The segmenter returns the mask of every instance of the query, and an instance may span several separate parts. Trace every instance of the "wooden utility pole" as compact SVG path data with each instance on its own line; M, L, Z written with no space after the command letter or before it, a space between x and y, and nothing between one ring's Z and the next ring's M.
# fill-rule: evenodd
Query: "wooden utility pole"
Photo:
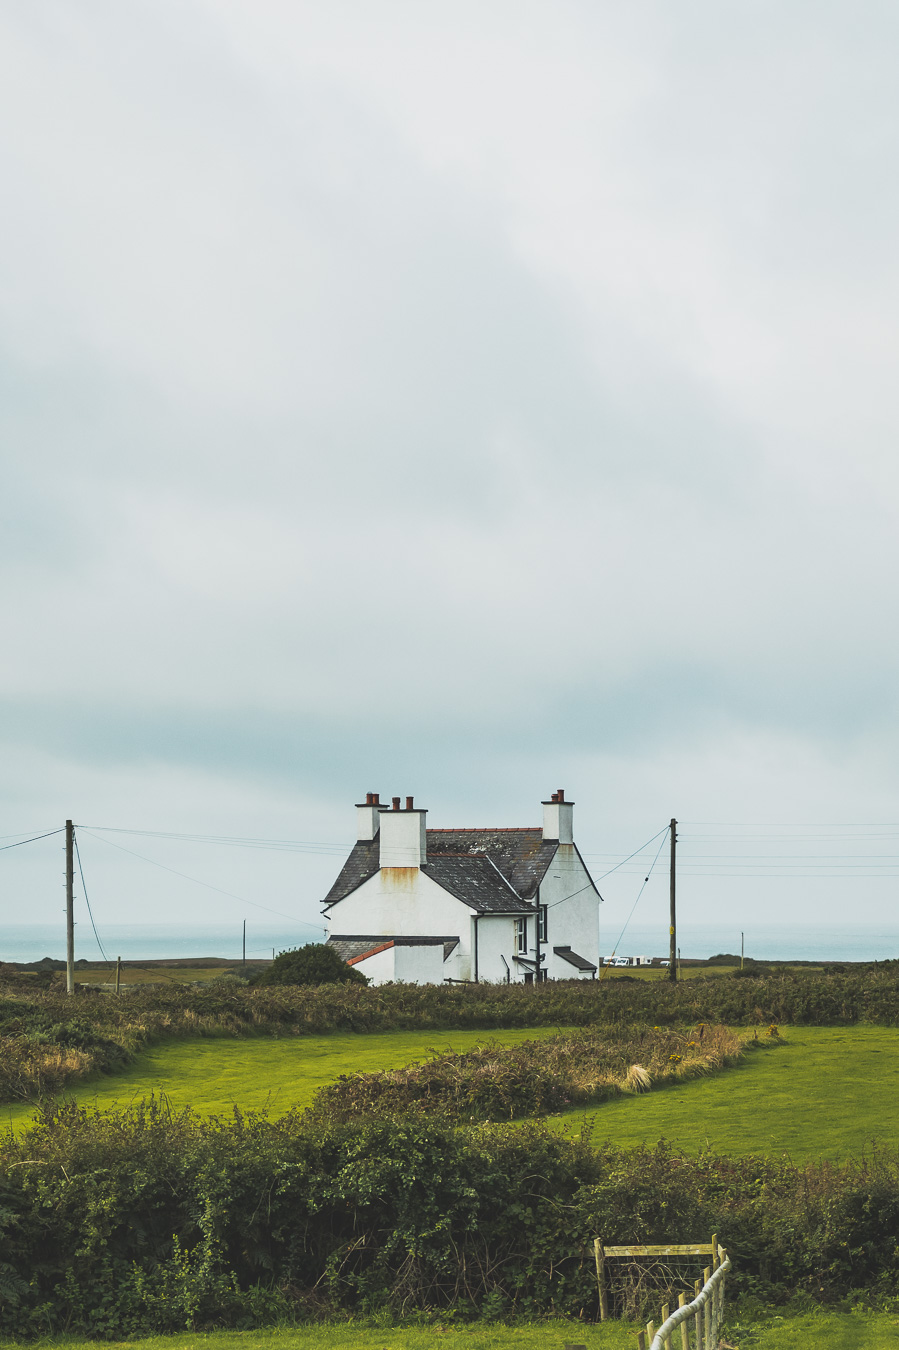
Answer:
M66 850L66 963L67 995L74 995L74 828L72 820L67 820L65 828Z
M676 912L676 831L677 821L673 817L670 822L670 942L669 965L669 981L677 982Z
M122 962L121 955L117 959L115 978L115 993L117 996L120 992L120 986Z
M246 960L246 919L243 923L242 957L242 963L245 972Z

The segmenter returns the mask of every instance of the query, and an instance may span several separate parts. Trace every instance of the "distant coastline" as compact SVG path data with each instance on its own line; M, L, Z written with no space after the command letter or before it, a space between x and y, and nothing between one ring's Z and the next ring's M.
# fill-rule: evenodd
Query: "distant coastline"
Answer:
M756 931L746 931L745 954L758 960L848 962L899 958L899 930L759 926ZM143 925L105 925L99 932L108 959L153 960L197 957L239 961L242 954L242 932L240 924L191 926L151 924ZM32 962L43 958L64 959L65 941L63 926L8 924L0 926L0 962ZM271 958L272 953L324 939L324 930L302 925L265 926L247 923L247 959ZM740 953L740 929L685 924L679 929L678 944L684 958L705 958L722 952ZM643 955L667 956L667 929L633 924L617 947L618 956ZM81 924L76 933L76 957L93 962L103 959L92 931ZM601 952L607 957L619 933L610 926L601 933Z

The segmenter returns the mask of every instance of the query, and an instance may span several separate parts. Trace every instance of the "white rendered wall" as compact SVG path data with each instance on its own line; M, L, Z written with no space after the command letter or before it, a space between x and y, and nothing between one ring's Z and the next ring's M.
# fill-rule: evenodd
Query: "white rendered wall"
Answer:
M471 910L433 881L417 867L391 867L382 869L356 890L330 908L327 917L329 933L350 935L419 936L459 937L459 945L446 963L441 963L441 981L446 978L472 979L470 934Z
M444 970L443 945L413 946L398 946L394 949L396 954L394 978L398 981L417 984L442 984L448 972Z
M543 836L546 841L555 840L565 844L573 844L573 803L543 802L544 819L543 828Z
M542 967L551 979L591 978L590 972L580 972L553 952L554 946L568 946L598 967L598 897L573 844L560 844L540 886L540 903L547 906L547 936L542 948L547 958Z
M364 803L356 806L357 821L357 840L373 840L377 834L380 827L380 815L384 808L374 804Z
M390 810L380 813L380 867L385 868L405 868L418 867L427 861L426 828L426 810L396 811Z
M514 917L510 915L483 915L478 922L478 963L479 981L506 982L508 968L512 983L521 983L524 977L523 968L513 960L516 953ZM530 938L533 930L534 916L529 916Z
M354 968L366 975L373 984L380 984L393 981L395 977L395 956L396 948L392 947L360 961L356 962Z

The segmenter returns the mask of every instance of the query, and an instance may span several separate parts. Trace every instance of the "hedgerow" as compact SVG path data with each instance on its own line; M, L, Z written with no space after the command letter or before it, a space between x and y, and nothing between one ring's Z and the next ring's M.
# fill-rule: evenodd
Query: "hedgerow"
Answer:
M204 986L151 986L119 998L81 990L73 999L58 991L29 991L16 984L3 988L0 971L0 1101L32 1099L65 1086L88 1073L114 1071L143 1047L165 1037L254 1035L287 1036L330 1033L470 1028L481 1029L548 1026L585 1027L627 1027L636 1024L682 1027L708 1022L734 1026L775 1024L842 1025L860 1022L899 1027L899 967L892 963L852 973L819 974L789 973L740 979L729 976L671 982L622 981L550 982L537 986L507 985L425 986L403 985L246 988L235 981L212 982Z
M895 1287L899 1266L895 1237L899 1220L899 1162L895 1156L870 1158L846 1168L792 1166L785 1161L680 1155L664 1145L627 1152L573 1142L536 1126L453 1126L421 1118L324 1125L293 1114L275 1120L256 1115L206 1121L151 1101L131 1112L94 1115L72 1105L46 1110L31 1131L6 1141L0 1157L0 1332L12 1336L56 1336L63 1332L118 1339L151 1332L229 1327L361 1313L556 1314L592 1319L597 1312L592 1243L695 1242L717 1232L734 1259L733 1289L776 1301L805 1293L824 1303Z
M461 1053L449 1051L403 1068L342 1076L333 1084L320 1089L315 1099L315 1115L334 1121L373 1115L437 1110L448 1119L499 1121L556 1112L574 1104L598 1103L626 1093L637 1093L675 1081L707 1074L738 1062L747 1045L760 1047L779 1043L777 1028L771 1027L763 1040L745 1042L728 1029L704 1024L692 1031L643 1027L562 1034L509 1047L490 1045Z

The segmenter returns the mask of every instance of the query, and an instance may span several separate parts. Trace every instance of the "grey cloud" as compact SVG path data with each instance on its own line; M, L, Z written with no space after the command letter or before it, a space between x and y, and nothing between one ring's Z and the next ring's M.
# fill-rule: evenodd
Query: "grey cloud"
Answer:
M584 835L602 835L601 812L638 834L681 791L695 810L752 812L769 764L799 765L789 791L839 815L893 809L896 532L893 225L899 199L883 169L894 148L897 106L884 55L897 27L889 7L733 8L589 5L405 6L299 6L210 0L201 5L36 4L6 20L0 159L11 202L0 235L0 433L6 448L4 733L16 765L34 765L27 792L11 774L4 802L52 807L85 775L93 814L119 814L124 782L139 813L193 810L188 781L222 781L230 829L274 793L287 816L317 790L328 831L344 831L346 803L368 786L416 792L474 819L483 800L512 823L557 770L586 781ZM628 786L615 801L594 785L609 764ZM734 765L705 772L711 745Z

